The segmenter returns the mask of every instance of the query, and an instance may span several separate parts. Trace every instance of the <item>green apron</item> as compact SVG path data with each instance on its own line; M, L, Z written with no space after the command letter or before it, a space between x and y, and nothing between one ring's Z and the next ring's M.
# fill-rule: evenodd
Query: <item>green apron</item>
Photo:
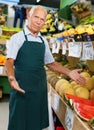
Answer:
M45 50L45 46L44 42L40 36L42 42L41 43L39 42L29 41L27 40L27 36L25 35L26 40L24 42L18 53L17 58L15 61L15 76L18 82L20 87L24 89L26 92L27 93L23 94L14 90L11 90L10 96L9 113L9 121L8 130L41 130L44 128L48 127L49 123L48 112L48 105L47 88L46 75L44 67L44 60Z

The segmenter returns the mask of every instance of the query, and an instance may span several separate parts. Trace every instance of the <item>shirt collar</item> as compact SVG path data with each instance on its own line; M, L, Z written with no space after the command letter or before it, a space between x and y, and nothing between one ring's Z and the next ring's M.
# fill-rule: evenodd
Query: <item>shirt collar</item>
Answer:
M32 35L33 36L32 32L30 32L30 31L26 26L24 27L25 35ZM41 36L41 35L40 31L37 36Z

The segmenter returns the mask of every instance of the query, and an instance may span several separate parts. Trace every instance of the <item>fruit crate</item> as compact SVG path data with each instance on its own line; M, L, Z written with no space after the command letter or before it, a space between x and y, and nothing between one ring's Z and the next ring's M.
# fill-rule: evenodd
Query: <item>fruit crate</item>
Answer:
M73 12L76 17L80 20L86 17L91 15L92 14L91 10L86 11L81 13L77 13Z
M66 112L68 110L70 110L74 116L73 125L72 130L92 130L92 129L87 122L86 122L82 120L76 115L74 111L72 111L69 107L64 101L52 87L51 88L51 104L52 108L57 116L61 123L65 129L66 130L67 130L67 129L65 122ZM50 83L49 85L51 86Z
M58 13L59 18L62 18L67 20L71 20L71 14L72 12L70 6L67 6L62 9L60 9L60 11Z

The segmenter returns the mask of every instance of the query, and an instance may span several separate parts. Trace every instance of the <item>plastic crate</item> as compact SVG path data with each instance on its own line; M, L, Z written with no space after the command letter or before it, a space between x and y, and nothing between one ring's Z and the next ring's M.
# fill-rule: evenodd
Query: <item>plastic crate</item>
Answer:
M67 6L62 9L60 9L59 13L58 11L58 16L61 18L68 19L66 20L71 20L72 19L71 16L72 12L70 6Z

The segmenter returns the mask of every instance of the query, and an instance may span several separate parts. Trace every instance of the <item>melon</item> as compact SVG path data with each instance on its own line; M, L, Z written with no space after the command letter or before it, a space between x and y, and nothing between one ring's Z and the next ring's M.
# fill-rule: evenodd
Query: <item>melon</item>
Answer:
M71 100L73 102L83 103L84 104L94 106L94 100L87 99L79 97L75 95L69 94L65 94L64 97L65 100L70 101Z
M69 89L65 88L63 91L63 94L67 94L65 93L75 95L75 92L73 88L71 87L67 88ZM63 95L62 94L62 96L63 96Z
M90 99L94 100L94 90L93 88L90 92Z
M92 78L88 77L86 77L86 83L80 86L87 88L88 90L92 90L94 85L93 84Z
M51 73L47 75L47 80L50 84L50 79L55 76L57 75L55 73Z
M51 84L53 87L54 89L55 87L55 85L59 79L60 78L55 77L55 79L54 77L52 81L51 79Z
M82 86L78 84L71 87L75 90L79 87L80 87Z
M65 79L60 79L56 82L55 86L55 90L58 91L58 89L62 84L67 83L69 82Z
M87 72L81 72L80 75L84 77L89 77L90 78L91 77L89 73Z
M64 92L64 89L68 89L72 86L68 83L63 83L59 88L58 93L59 91L59 93L61 97Z
M94 87L94 76L93 74L91 78L93 83L93 89Z
M72 82L70 83L73 87L74 86L78 84L74 81L70 81Z
M82 103L80 103L74 102L74 109L78 116L83 119L83 120L88 121L94 117L94 106L86 105Z
M79 87L75 89L75 95L79 97L86 98L84 99L89 99L89 92L87 88L81 87Z

